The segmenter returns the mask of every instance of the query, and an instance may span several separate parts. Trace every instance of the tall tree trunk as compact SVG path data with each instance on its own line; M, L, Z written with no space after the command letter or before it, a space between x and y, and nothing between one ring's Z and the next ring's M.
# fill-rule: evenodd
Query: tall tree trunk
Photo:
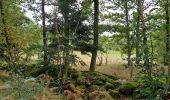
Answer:
M55 7L54 12L53 11L55 19L54 20L55 30L57 41L56 40L57 44L56 46L57 48L57 59L56 57L57 61L57 65L61 64L61 62L60 64L61 60L60 47L60 33L58 28L58 24L56 23L58 23L57 16L58 9L59 8ZM58 2L56 0L55 3L57 5Z
M100 52L99 61L98 67L99 66L101 66L103 62L103 56L102 52Z
M47 38L46 34L45 21L45 2L46 1L42 0L42 20L43 34L43 50L44 54L43 57L44 63L44 67L47 67L48 66L47 53Z
M65 19L64 28L64 35L65 39L64 48L64 68L65 66L64 73L64 77L67 78L68 68L69 70L70 64L70 60L69 62L70 58L69 60L70 56L70 49L69 42L70 34L69 29L70 31L69 26L69 15L67 14L70 14L66 11L65 13L64 11L64 21Z
M140 56L140 45L139 47L140 41L140 9L139 5L140 1L138 0L137 6L138 4L137 13L137 24L136 37L136 65L139 66L140 59L139 54Z
M133 66L131 64L131 46L130 33L129 20L129 13L128 4L128 0L126 0L125 4L125 8L126 20L127 36L127 40L128 50L127 52L128 56L128 60L127 58L128 62L128 68L129 66L131 70L130 73L131 78L133 74Z
M140 14L140 18L142 25L142 34L143 40L144 54L144 66L146 69L146 71L148 75L149 79L151 79L151 71L152 71L151 67L149 63L149 49L147 41L148 42L146 31L146 28L144 19L144 15L143 11L144 9L142 8L144 8L142 4L144 3L141 3L145 1L143 0L142 1L142 2L139 0L140 13L141 15Z
M93 30L94 34L93 47L91 60L90 67L90 71L95 71L96 61L97 56L98 42L98 30L99 16L99 0L93 0L94 4L94 17Z
M166 52L167 58L166 56L166 61L168 64L168 80L167 78L168 82L168 95L170 95L170 54L169 41L170 37L169 28L170 25L169 18L170 20L169 15L169 0L166 0L165 8L166 14Z
M128 29L127 32L127 40L128 50L127 55L128 53L128 65L130 68L131 64L131 46L130 33L129 20L129 13L128 4L128 0L126 0L125 5L126 21L126 28Z

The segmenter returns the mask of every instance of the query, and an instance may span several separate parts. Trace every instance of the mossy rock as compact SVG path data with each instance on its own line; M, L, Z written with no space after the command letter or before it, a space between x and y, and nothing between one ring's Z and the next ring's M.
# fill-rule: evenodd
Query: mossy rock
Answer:
M101 91L106 91L106 90L105 86L100 86L99 89Z
M92 90L99 90L99 86L97 85L93 85L91 86Z
M92 83L92 85L100 85L98 86L104 85L103 81L99 80L93 80Z
M119 88L119 92L124 95L131 95L135 92L134 91L138 86L139 85L135 82L128 82L124 84Z
M69 83L68 89L70 90L74 93L75 93L77 89L76 88L74 84L72 82L70 85Z
M112 79L107 76L102 75L99 79L99 80L103 81L103 83L109 82L110 83L114 83L115 80Z
M108 92L109 89L115 89L116 87L117 86L108 82L106 82L105 87L105 88Z
M90 72L86 74L89 76L98 76L98 73L96 72Z
M72 79L77 80L78 78L78 77L82 76L81 72L75 72L77 73L72 73L71 76Z
M109 91L108 91L112 98L119 98L120 96L119 92L118 91L109 89Z
M95 90L97 91L93 91L93 92L89 94L89 99L92 100L112 100L112 98L109 94L109 93L105 91L101 91Z
M79 85L85 85L86 84L85 79L87 77L81 76L80 75L77 79L76 84Z
M82 92L84 92L86 90L86 86L85 85L81 85L76 87L77 89L78 90Z

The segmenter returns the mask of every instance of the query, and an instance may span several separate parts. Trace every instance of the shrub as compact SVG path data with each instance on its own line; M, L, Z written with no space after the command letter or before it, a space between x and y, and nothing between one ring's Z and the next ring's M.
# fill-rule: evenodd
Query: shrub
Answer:
M5 87L7 87L3 90L1 92L0 96L3 97L13 97L13 98L18 100L21 99L26 99L24 98L30 99L34 99L37 93L43 93L44 89L44 87L43 83L38 83L36 79L34 78L26 78L26 79L17 75L17 76L11 78L13 79L6 82L5 83Z

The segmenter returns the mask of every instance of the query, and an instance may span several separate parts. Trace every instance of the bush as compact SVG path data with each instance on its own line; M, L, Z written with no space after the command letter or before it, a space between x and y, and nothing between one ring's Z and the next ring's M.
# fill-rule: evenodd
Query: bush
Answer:
M5 84L5 88L0 95L0 97L12 97L17 100L26 98L29 99L34 99L37 93L43 93L44 89L44 87L43 83L38 83L36 79L34 78L28 78L26 79L21 77L17 75L16 77L12 77L12 80L7 81Z

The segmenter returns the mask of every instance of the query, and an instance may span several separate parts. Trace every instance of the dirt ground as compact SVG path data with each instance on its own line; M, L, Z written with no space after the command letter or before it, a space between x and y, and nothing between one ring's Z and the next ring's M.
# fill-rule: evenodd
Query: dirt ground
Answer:
M101 66L99 66L99 61L100 63L99 57L97 58L96 71L101 72L106 74L120 77L128 79L130 78L130 70L129 68L125 68L125 66L122 66L128 62L124 60L123 60L120 53L118 52L110 52L108 55L108 62L109 63L105 64L106 60L105 62L105 58L104 56L103 58L103 62ZM76 65L78 66L74 68L80 71L88 71L89 69L91 57L87 55L84 55L79 52L74 52L77 56L81 58L87 65L86 66ZM136 74L137 74L138 70L136 69L134 69L133 73ZM103 55L105 56L105 54Z

